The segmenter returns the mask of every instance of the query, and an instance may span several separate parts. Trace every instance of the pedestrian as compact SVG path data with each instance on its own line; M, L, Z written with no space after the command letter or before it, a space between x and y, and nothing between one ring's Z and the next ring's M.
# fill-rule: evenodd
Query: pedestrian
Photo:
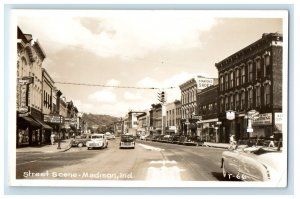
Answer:
M270 136L271 142L270 140L269 147L275 147L274 140L274 136L272 136L274 135Z
M231 135L230 138L230 144L229 149L235 149L236 147L235 135Z
M51 145L54 145L55 137L55 136L54 132L52 132L50 137L51 141Z
M18 145L21 146L23 139L23 133L21 130L19 133Z

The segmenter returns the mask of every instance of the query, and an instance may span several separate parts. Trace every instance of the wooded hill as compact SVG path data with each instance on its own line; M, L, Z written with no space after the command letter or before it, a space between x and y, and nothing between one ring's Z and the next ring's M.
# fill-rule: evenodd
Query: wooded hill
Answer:
M99 125L99 129L100 128L104 126L108 127L110 125L115 122L119 121L120 119L120 118L107 115L100 115L88 113L84 113L82 117L82 119L87 125L88 123L88 127L92 127L94 125Z

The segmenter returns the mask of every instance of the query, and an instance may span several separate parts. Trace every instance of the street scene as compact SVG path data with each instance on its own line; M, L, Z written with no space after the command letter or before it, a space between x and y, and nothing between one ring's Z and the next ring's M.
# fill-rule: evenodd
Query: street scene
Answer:
M255 12L247 12L247 17L232 15L228 12L174 11L116 11L112 10L94 11L27 11L16 12L15 22L16 48L16 89L14 94L16 98L16 132L10 138L15 154L16 166L13 172L14 182L25 180L51 180L139 181L172 182L213 182L217 181L241 183L254 182L253 186L285 187L287 183L287 67L287 13L259 12L257 18Z

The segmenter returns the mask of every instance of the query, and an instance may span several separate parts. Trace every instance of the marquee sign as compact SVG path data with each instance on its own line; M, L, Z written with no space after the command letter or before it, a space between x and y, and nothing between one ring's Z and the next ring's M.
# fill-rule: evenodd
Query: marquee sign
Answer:
M64 117L63 117L60 115L44 115L44 122L51 123L61 124L64 123Z
M255 126L259 126L272 125L272 113L266 113L264 114L260 114L256 117L258 118L253 119L253 124L251 125Z

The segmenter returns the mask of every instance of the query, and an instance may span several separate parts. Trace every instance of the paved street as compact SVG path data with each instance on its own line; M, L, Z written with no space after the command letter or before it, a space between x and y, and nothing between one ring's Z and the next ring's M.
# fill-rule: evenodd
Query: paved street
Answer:
M74 147L65 152L40 153L36 151L28 152L17 151L17 179L52 179L85 180L147 180L197 181L218 181L223 180L222 175L222 171L220 167L220 160L223 149L205 147L185 146L174 144L145 141L137 141L135 149L118 149L119 139L109 140L109 145L107 149L93 150L89 150L85 147L80 148Z

